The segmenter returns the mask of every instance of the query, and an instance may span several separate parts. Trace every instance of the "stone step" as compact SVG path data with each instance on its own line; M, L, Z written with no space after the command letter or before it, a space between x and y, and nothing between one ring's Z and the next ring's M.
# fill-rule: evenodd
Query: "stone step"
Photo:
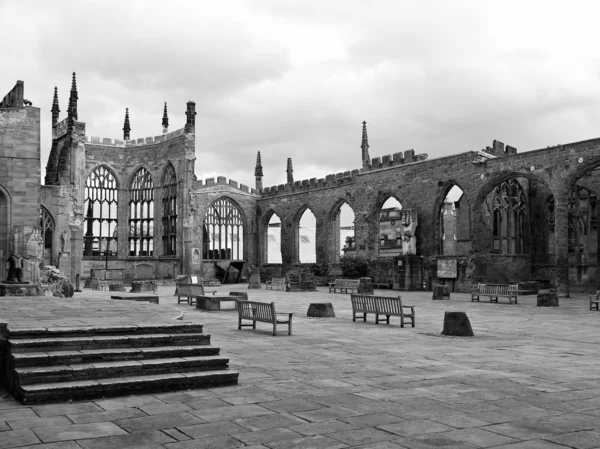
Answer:
M195 334L203 332L203 324L182 323L180 324L159 324L119 326L93 326L71 327L45 328L22 328L10 329L9 336L11 340L18 339L74 337L111 335L133 335L156 334L178 334L193 333Z
M193 371L197 372L202 371L228 369L229 358L219 356L194 356L196 357L152 359L136 361L132 360L89 363L82 363L70 365L59 365L39 367L28 367L16 368L15 371L19 385L26 385L48 383L69 382L85 380L94 380L121 377L128 377L132 376L166 374L176 372L181 373Z
M25 352L58 351L71 351L91 349L119 348L126 347L132 348L151 347L173 345L210 345L210 335L198 333L182 333L180 334L156 334L134 335L97 335L82 337L31 338L13 339L9 337L9 349L13 354Z
M220 348L209 345L188 345L186 346L163 346L143 348L88 349L71 351L27 352L11 354L11 365L16 368L21 367L60 365L69 365L77 363L91 363L116 361L155 359L179 357L212 356L220 354Z
M194 388L205 388L237 384L239 373L228 369L227 370L205 371L124 377L105 379L25 385L19 385L15 390L15 395L17 399L26 404L96 398L158 391L162 392Z

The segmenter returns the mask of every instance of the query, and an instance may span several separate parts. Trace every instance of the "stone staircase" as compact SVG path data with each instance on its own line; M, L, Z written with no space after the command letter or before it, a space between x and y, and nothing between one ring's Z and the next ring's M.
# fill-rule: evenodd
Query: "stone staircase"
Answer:
M1 373L8 391L24 404L86 399L142 393L161 392L194 388L201 388L237 384L239 373L228 369L229 359L219 355L220 348L210 345L210 335L202 333L203 326L198 324L168 324L156 325L105 327L14 329L7 331L6 362Z

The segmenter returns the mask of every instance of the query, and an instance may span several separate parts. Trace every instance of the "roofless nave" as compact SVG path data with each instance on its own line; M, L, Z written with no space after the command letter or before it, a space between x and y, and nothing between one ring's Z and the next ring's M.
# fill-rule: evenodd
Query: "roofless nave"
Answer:
M371 158L365 122L361 145L362 167L352 171L330 175L323 179L294 181L289 160L287 184L263 188L263 167L258 153L254 189L223 177L198 181L193 171L195 158L195 102L188 102L185 127L170 132L166 103L163 110L161 135L140 139L130 139L129 114L124 125L124 140L88 137L77 112L78 94L74 73L66 117L61 121L57 91L51 108L52 146L46 169L45 183L40 186L40 132L41 110L24 99L24 84L20 80L0 104L0 256L4 261L12 252L25 258L25 280L35 281L38 263L57 265L72 281L89 278L92 269L108 271L126 278L163 278L191 272L209 278L222 275L230 267L239 267L244 273L252 263L266 272L285 272L295 266L314 265L301 259L301 247L308 242L317 263L335 275L344 241L339 228L354 229L354 236L347 239L345 253L394 259L393 270L410 266L420 288L438 281L438 261L456 262L455 290L464 291L474 282L510 282L538 279L555 281L561 295L569 295L569 289L595 289L598 275L598 227L597 194L600 188L600 139L571 143L518 154L516 149L494 140L493 146L430 160L411 151ZM281 264L270 261L269 224L274 216L279 219ZM307 210L315 216L314 239L303 238L299 223ZM355 219L350 226L343 226L340 209L350 207ZM399 201L403 209L388 209L384 205L391 197ZM7 279L6 267L0 265L0 279ZM447 201L448 192L458 190L459 195Z

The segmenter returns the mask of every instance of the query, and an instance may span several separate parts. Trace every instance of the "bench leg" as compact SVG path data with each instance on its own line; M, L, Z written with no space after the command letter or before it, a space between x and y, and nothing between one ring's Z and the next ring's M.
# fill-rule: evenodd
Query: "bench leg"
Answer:
M401 323L401 328L404 328L404 316L405 315L401 314L401 321L400 325Z
M388 324L389 326L390 322L390 315L386 315L386 324Z
M288 335L292 335L292 320L290 316L288 327L289 325L288 334Z
M363 313L363 321L366 322L367 318L367 313Z
M241 330L242 326L242 319L239 315L238 320L238 330Z
M275 318L274 320L273 325L273 336L276 336L277 323Z

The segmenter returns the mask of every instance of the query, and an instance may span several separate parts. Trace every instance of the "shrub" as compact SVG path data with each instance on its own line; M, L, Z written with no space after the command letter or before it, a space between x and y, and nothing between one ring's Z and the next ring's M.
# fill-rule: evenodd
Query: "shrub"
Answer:
M345 255L340 258L340 262L343 278L356 278L368 276L370 259L367 257L359 255Z

